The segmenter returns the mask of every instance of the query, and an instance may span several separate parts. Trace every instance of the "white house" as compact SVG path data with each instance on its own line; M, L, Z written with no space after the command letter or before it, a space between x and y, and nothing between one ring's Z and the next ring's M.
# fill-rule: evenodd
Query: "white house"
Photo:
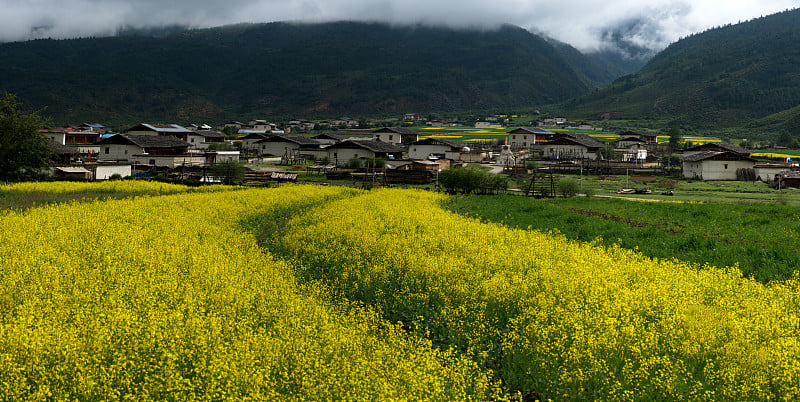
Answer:
M709 180L737 180L737 169L753 169L755 165L756 161L748 156L728 151L721 152L715 151L705 151L682 157L682 164L683 176L690 179Z

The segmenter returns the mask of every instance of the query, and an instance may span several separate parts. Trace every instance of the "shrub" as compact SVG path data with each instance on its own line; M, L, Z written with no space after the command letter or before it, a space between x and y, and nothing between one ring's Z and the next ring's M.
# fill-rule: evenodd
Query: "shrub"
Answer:
M560 179L557 185L559 193L561 193L564 198L573 197L578 193L579 184L576 180L572 179Z
M346 166L346 167L354 169L360 169L362 166L362 161L360 158L356 157L352 157L347 161Z
M508 183L507 178L486 171L474 168L462 168L445 170L439 174L439 184L449 193L476 194L496 194L507 189Z

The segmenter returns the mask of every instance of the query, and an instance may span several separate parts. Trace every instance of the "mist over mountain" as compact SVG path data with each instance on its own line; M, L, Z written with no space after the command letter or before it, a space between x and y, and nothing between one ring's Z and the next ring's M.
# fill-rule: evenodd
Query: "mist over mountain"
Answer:
M472 30L348 22L317 24L285 23L247 24L199 30L128 32L116 37L62 40L41 40L0 44L0 91L15 92L26 105L35 108L47 107L47 114L60 122L91 120L150 120L167 121L218 120L251 116L331 116L353 114L392 114L410 111L431 111L488 110L545 105L580 96L615 78L573 48L566 56L546 40L519 27L505 26L496 30Z
M637 73L619 78L611 85L597 92L565 104L565 109L587 117L645 118L663 120L676 124L704 127L733 127L792 108L800 104L800 76L797 69L800 63L800 10L791 10L742 23L715 28L677 41L655 56Z

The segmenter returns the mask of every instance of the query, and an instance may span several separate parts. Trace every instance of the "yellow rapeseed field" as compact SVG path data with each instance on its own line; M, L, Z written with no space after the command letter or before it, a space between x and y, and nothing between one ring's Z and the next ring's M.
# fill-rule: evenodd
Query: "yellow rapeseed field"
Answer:
M213 186L189 187L182 185L147 181L131 180L121 180L119 181L89 182L70 182L66 181L54 182L28 182L0 185L0 192L31 193L54 193L58 194L69 193L125 193L148 194L169 194L187 192L209 192L225 190L231 188L217 185Z
M321 187L286 186L277 189L200 192L99 202L56 204L0 214L0 400L479 400L496 394L476 365L451 352L434 350L427 339L412 336L366 309L333 302L330 295L318 287L302 286L291 276L295 269L261 249L255 235L279 212L353 195L350 190ZM150 192L154 189L124 190Z
M365 195L329 202L314 210L294 217L271 249L291 259L303 280L322 281L344 298L374 306L388 318L429 337L439 347L460 351L503 380L503 385L526 396L559 399L658 400L797 400L800 396L800 283L797 279L766 285L742 278L736 268L694 267L678 261L655 261L632 251L570 241L557 234L511 229L446 212L439 207L445 196L427 192L406 190L377 190Z

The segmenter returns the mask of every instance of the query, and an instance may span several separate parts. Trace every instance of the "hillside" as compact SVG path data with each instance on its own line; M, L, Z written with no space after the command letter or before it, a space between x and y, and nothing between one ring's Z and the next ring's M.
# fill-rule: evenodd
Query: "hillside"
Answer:
M495 31L475 31L422 27L394 27L382 24L342 22L322 24L270 23L185 31L153 37L134 33L110 38L37 41L0 44L0 91L15 92L23 103L32 108L48 107L46 114L56 122L142 120L172 121L215 120L261 116L329 116L351 114L382 114L425 111L488 110L522 106L529 107L563 101L586 93L610 77L598 71L585 56L578 65L568 60L544 39L518 27L507 26Z
M585 116L597 117L606 113L614 118L639 118L656 119L697 127L734 127L749 121L789 109L800 104L800 45L800 10L792 10L742 23L714 29L680 40L658 54L636 74L620 78L602 90L566 104L564 108Z

